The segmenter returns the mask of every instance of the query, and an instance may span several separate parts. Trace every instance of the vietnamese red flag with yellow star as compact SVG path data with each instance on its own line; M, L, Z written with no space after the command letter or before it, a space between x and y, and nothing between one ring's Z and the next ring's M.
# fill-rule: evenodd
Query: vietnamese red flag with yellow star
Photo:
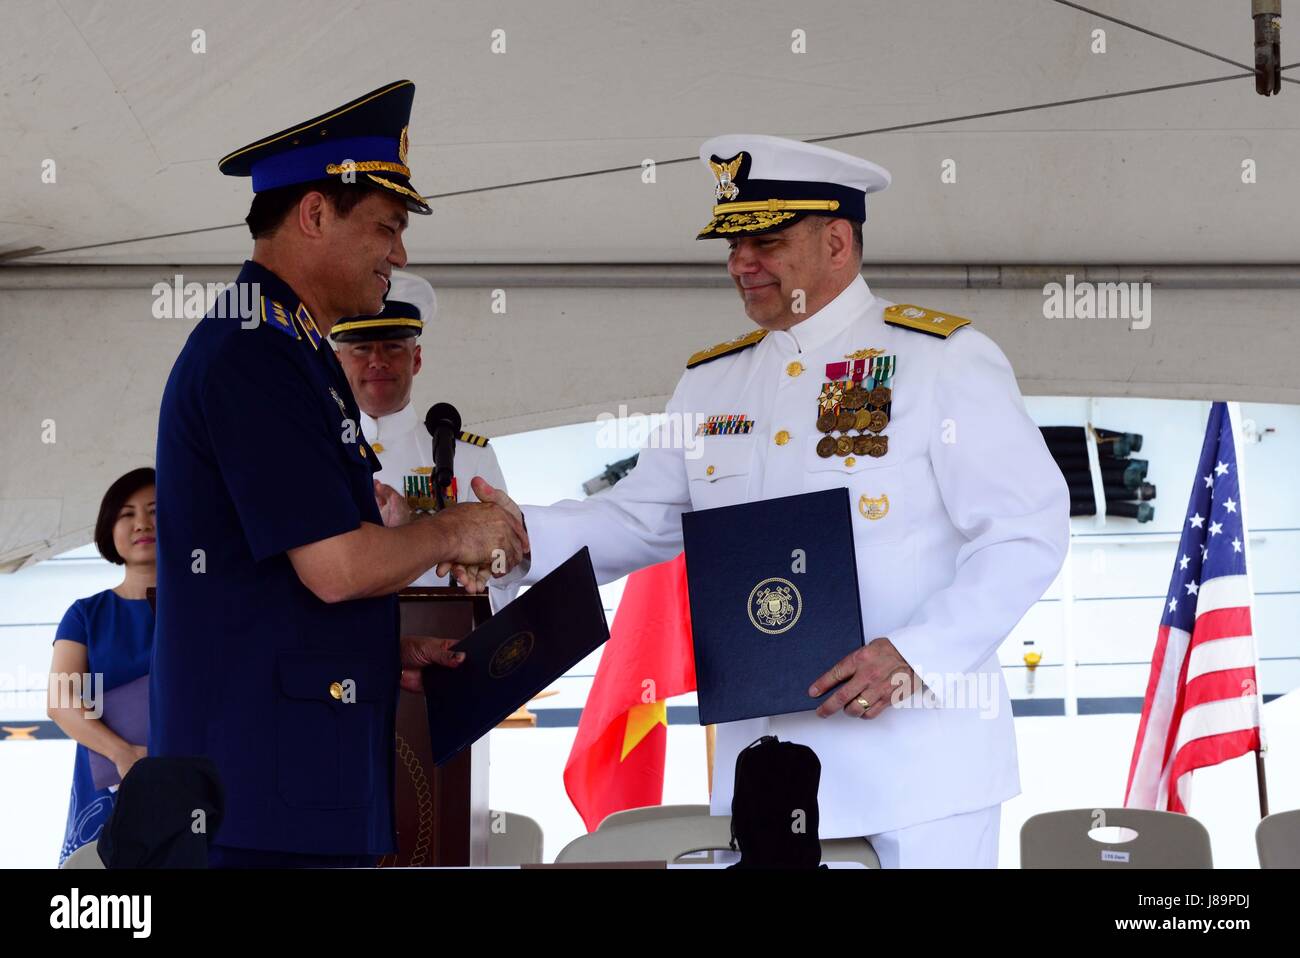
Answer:
M568 795L590 832L609 814L631 808L661 804L667 733L666 699L695 690L696 684L684 555L675 559L640 570L629 576L585 706L580 717L577 735L565 768L564 779Z

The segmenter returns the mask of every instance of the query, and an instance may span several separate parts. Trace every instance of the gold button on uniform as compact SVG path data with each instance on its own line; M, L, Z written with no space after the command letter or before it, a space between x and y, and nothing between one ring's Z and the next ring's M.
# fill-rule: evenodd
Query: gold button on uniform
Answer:
M775 443L782 446L788 443L790 439L789 431L783 430L776 432L774 439Z
M715 467L713 465L709 465L706 470L706 475L713 475L715 471Z
M359 447L361 457L364 458L368 455L367 454L365 446L364 445Z
M791 377L797 377L803 372L805 368L801 362L797 361L793 361L786 366L787 375Z
M384 450L383 444L377 442L370 444L376 453L382 453Z
M329 688L329 692L332 697L337 700L341 700L343 695L343 687L340 682L334 681Z
M853 457L846 458L844 463L846 467L851 467L855 465L856 461L857 460Z

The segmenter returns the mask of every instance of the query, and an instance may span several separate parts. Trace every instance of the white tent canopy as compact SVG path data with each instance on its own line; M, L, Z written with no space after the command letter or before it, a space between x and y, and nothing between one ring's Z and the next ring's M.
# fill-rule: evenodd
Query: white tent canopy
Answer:
M1294 82L1274 98L1257 97L1247 69L1052 0L953 0L776 5L732 2L491 3L401 2L60 3L14 1L0 10L0 157L9 173L0 203L0 354L10 413L0 426L0 567L15 568L86 540L100 494L113 476L152 459L160 388L194 318L154 318L154 283L228 281L247 252L248 182L219 176L215 161L230 150L402 76L417 82L410 152L415 186L433 197L434 216L415 219L406 239L412 265L439 286L442 314L424 338L427 364L414 401L455 400L470 427L491 435L660 406L690 352L747 329L722 270L723 244L692 242L712 203L709 174L691 158L704 138L728 130L813 138L877 130L827 144L866 156L892 170L893 186L869 202L865 276L882 296L969 315L1008 352L1026 392L1295 402L1300 171ZM1253 62L1248 0L1090 0L1091 7L1245 65ZM1045 320L1043 285L1074 279L1152 281L1151 325L1135 330L1127 319ZM494 290L505 291L506 312L493 312Z

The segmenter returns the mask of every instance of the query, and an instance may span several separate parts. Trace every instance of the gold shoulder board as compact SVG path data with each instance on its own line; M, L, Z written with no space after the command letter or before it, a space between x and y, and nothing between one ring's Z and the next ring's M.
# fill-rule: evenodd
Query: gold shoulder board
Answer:
M887 307L884 313L884 322L888 325L910 329L941 338L947 338L955 331L972 323L969 319L949 314L936 312L909 304L898 304Z
M462 430L458 435L458 440L481 447L486 446L489 441L486 437L479 436Z
M690 369L723 356L746 349L762 341L769 331L761 329L692 354L685 367Z

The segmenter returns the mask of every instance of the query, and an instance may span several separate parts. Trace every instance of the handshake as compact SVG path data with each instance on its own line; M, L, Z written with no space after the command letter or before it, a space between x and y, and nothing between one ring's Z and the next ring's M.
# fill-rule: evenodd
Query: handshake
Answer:
M451 505L425 520L437 526L440 540L447 545L440 552L448 557L436 563L437 576L453 575L458 583L471 593L484 592L490 579L504 576L528 556L530 548L521 510L503 490L496 489L480 477L475 477L470 484L479 502ZM393 488L376 481L376 499L386 527L405 525L413 517L404 497Z

